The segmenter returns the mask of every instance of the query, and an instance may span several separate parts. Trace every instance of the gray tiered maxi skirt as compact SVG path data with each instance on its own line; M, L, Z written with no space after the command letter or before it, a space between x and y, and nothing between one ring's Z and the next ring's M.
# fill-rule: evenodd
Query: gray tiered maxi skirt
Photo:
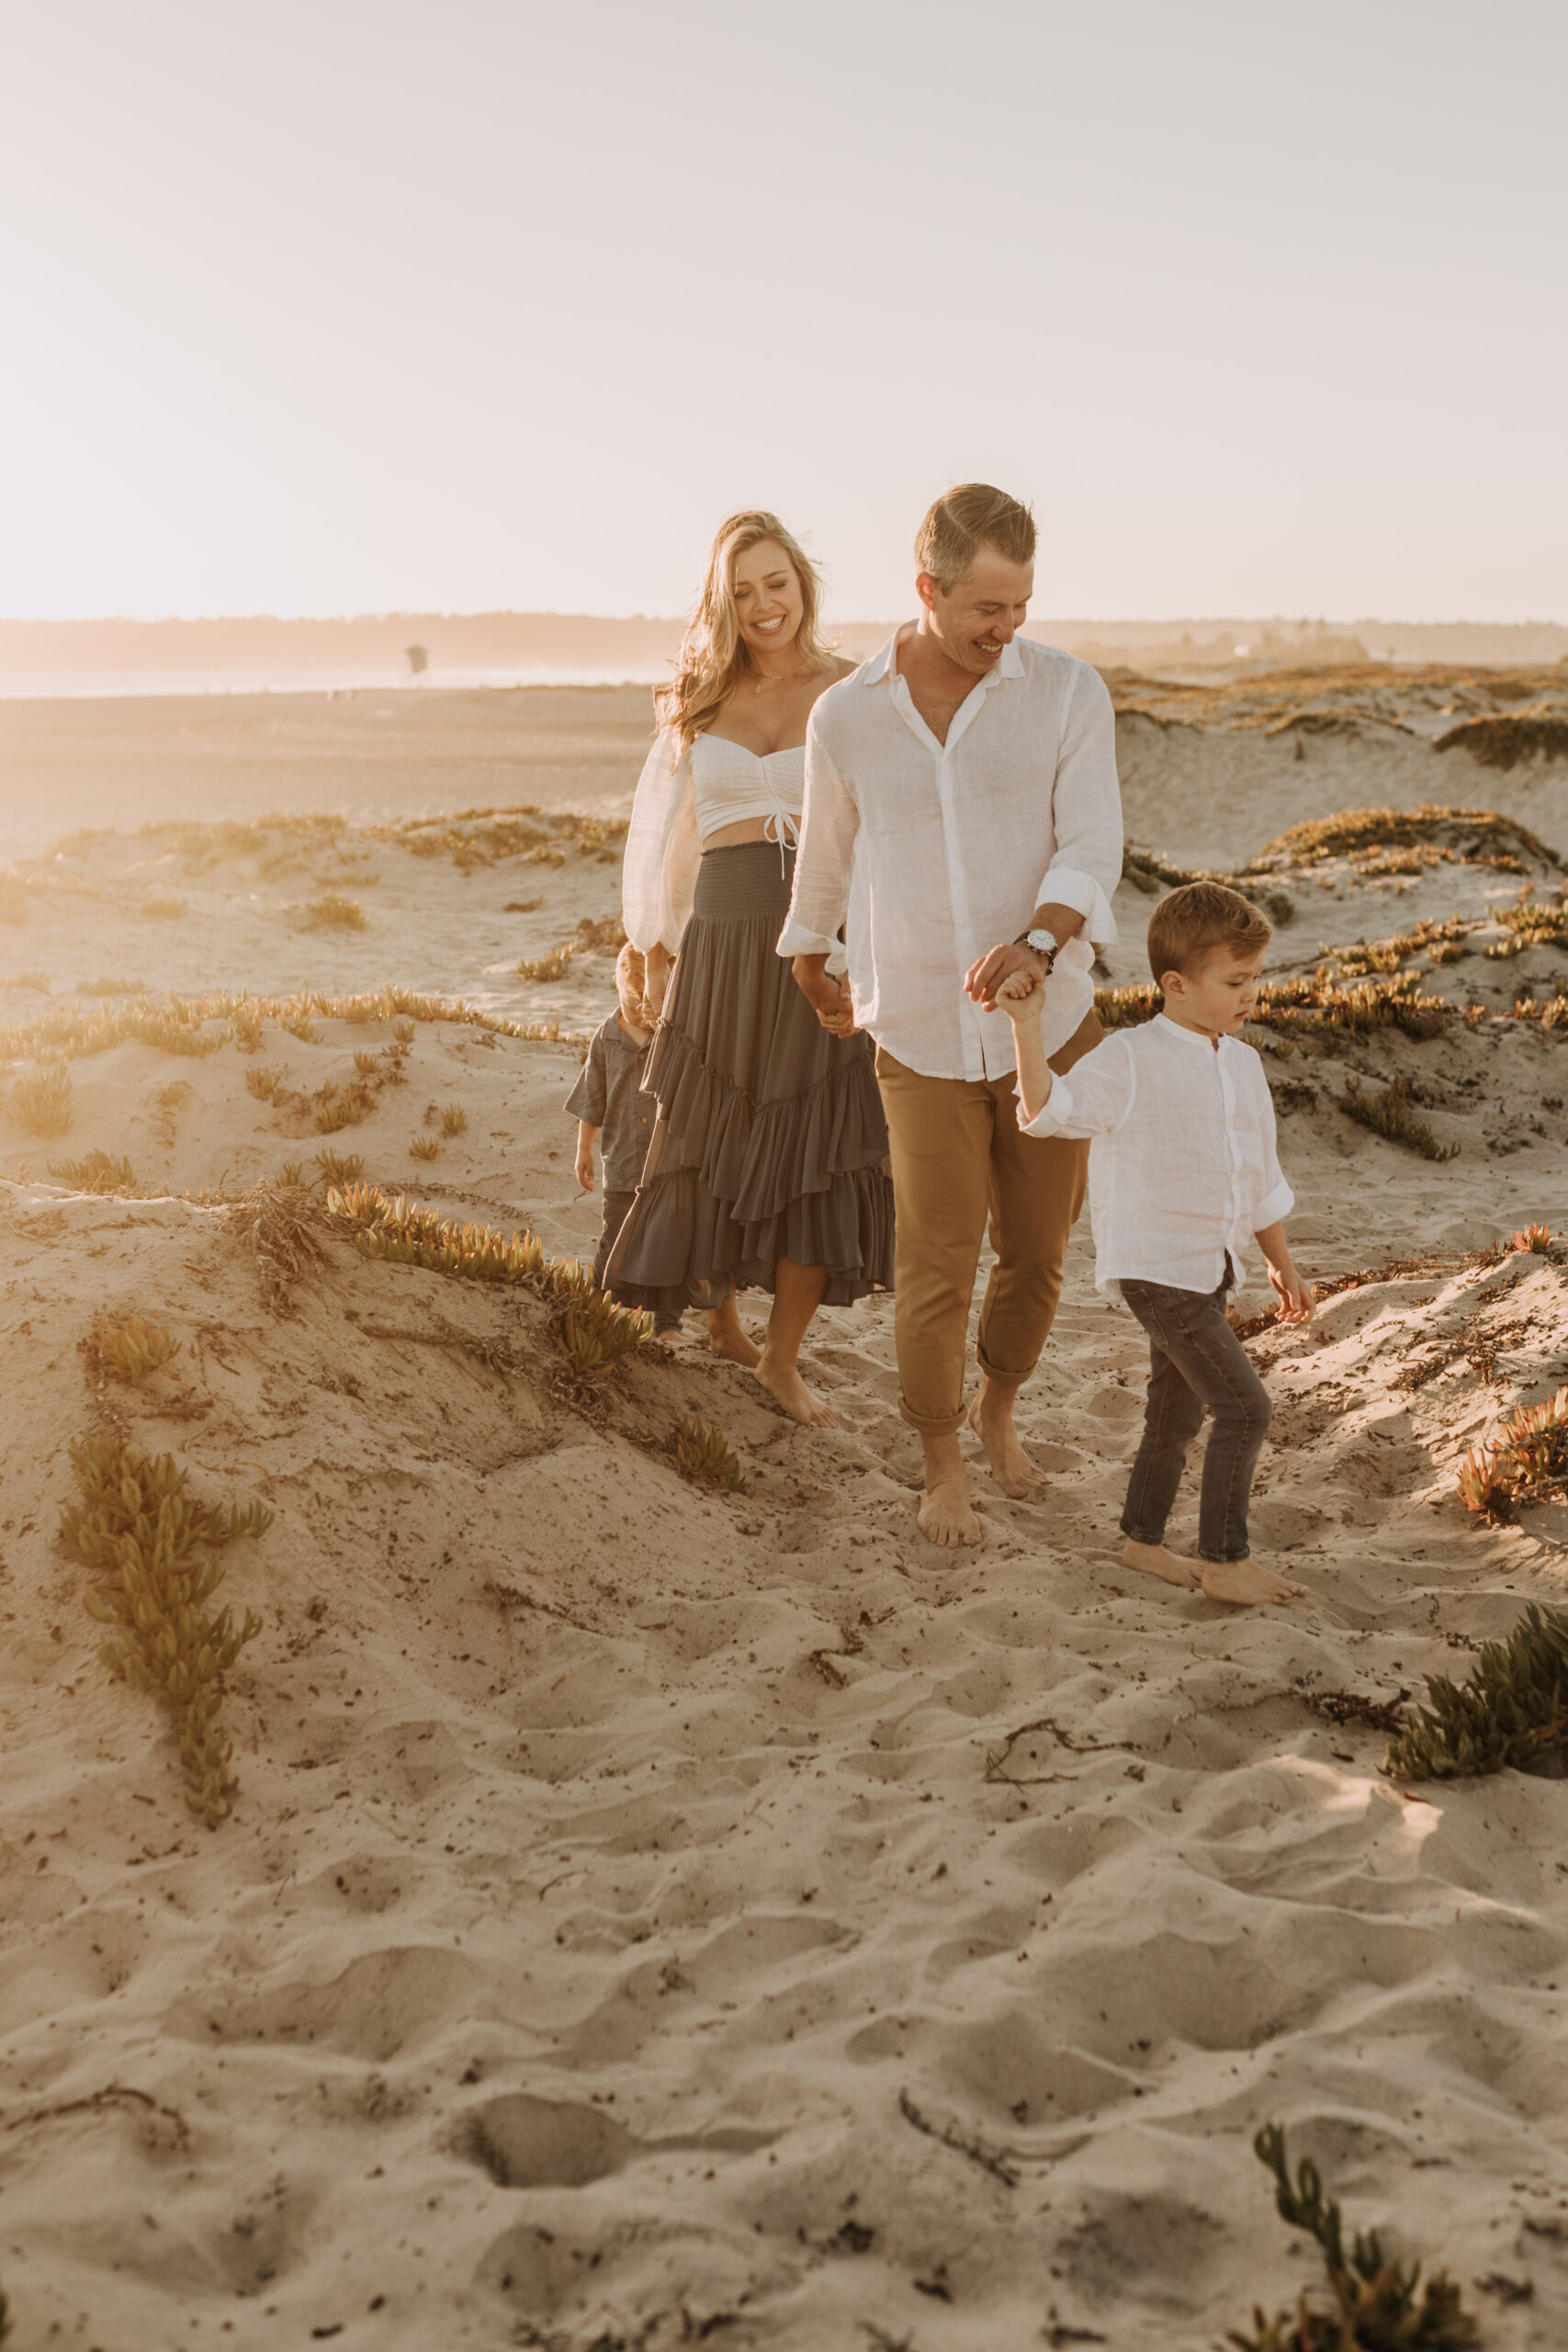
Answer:
M894 1200L885 1166L887 1138L869 1036L834 1037L823 1027L774 947L790 902L794 853L762 842L706 852L643 1084L660 1104L639 1189L605 1269L605 1287L623 1304L666 1313L716 1306L739 1287L773 1288L777 1259L829 1269L824 1304L842 1305L893 1283Z

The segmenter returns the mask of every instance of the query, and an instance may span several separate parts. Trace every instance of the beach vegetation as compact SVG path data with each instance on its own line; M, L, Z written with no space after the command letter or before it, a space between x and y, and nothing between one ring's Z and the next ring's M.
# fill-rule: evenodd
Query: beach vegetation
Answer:
M357 1182L363 1175L364 1163L362 1156L356 1153L341 1157L330 1148L324 1148L314 1156L321 1178L331 1186L341 1188Z
M320 1267L326 1255L319 1232L320 1218L308 1189L297 1182L279 1184L264 1182L226 1206L233 1226L252 1250L267 1302L280 1315L291 1311L291 1284ZM302 1177L303 1170L294 1162L297 1176Z
M371 1261L415 1265L457 1278L525 1286L555 1308L555 1335L574 1373L583 1378L597 1378L652 1335L652 1317L623 1308L593 1286L591 1272L576 1260L549 1260L534 1234L457 1222L433 1210L364 1182L329 1192L326 1204L329 1216L353 1229L355 1248Z
M1439 752L1461 748L1482 765L1506 771L1531 757L1568 758L1568 718L1545 712L1486 713L1464 718L1435 739L1433 748Z
M106 998L140 996L147 993L147 985L144 981L110 978L106 978L91 982L78 982L77 994L87 997Z
M1483 952L1493 960L1510 959L1537 945L1568 947L1568 900L1562 892L1551 902L1534 898L1528 884L1516 901L1497 910L1496 919L1506 933L1502 940L1489 944Z
M410 1156L423 1161L432 1161L439 1156L441 1147L439 1137L425 1131L415 1135L411 1140L409 1148Z
M1303 2293L1294 2312L1283 2312L1271 2320L1255 2309L1252 2334L1231 2331L1226 2341L1241 2352L1475 2352L1481 2342L1477 2323L1462 2308L1461 2290L1441 2270L1423 2281L1419 2264L1404 2265L1384 2253L1376 2232L1356 2233L1347 2251L1339 2202L1325 2199L1320 2175L1310 2158L1302 2159L1292 2180L1282 2127L1268 2123L1255 2134L1253 2152L1275 2177L1277 2209L1283 2222L1314 2239L1323 2255L1333 2308L1313 2308Z
M151 1374L166 1366L180 1351L180 1344L166 1327L153 1326L139 1312L118 1322L106 1314L97 1317L90 1346L105 1371L131 1385L140 1385Z
M1465 1453L1458 1476L1459 1493L1468 1510L1500 1525L1513 1520L1519 1506L1568 1497L1568 1385L1545 1401L1519 1408L1505 1419L1492 1437Z
M1507 1250L1519 1253L1544 1252L1550 1246L1551 1238L1551 1228L1542 1222L1533 1222L1529 1226L1516 1230L1509 1238L1506 1245Z
M141 899L139 910L145 918L167 921L182 921L188 911L186 901L175 895L151 894Z
M315 1133L326 1135L363 1123L375 1107L375 1093L358 1079L340 1090L334 1081L326 1081L314 1097L313 1126Z
M1427 1696L1391 1741L1382 1770L1391 1780L1409 1781L1469 1778L1510 1769L1538 1776L1561 1777L1568 1772L1568 1612L1530 1603L1514 1630L1503 1640L1483 1644L1468 1679L1457 1685L1444 1676L1428 1677Z
M1421 992L1415 972L1393 972L1344 985L1322 975L1295 977L1260 985L1250 1025L1265 1028L1288 1042L1314 1035L1331 1046L1348 1037L1366 1037L1391 1027L1421 1041L1443 1035L1456 1011L1444 998ZM1139 1024L1155 1017L1164 1001L1158 987L1151 982L1096 989L1095 1012L1106 1030Z
M80 1159L49 1163L49 1174L78 1192L101 1194L134 1190L136 1181L129 1159L116 1159L100 1149L95 1149Z
M558 982L566 977L571 961L571 948L569 943L551 949L538 958L521 958L515 968L516 976L530 982L546 983Z
M501 807L477 807L437 818L397 820L362 829L368 838L388 842L423 858L449 857L461 874L505 861L560 868L570 854L613 863L626 834L626 819L601 819L568 811L544 812L534 803Z
M45 995L51 994L51 984L49 975L41 971L28 970L17 974L0 984L8 989L22 989Z
M247 1035L257 1033L261 1022L270 1018L304 1043L321 1043L313 1020L337 1020L361 1024L392 1021L396 1043L411 1045L416 1023L448 1023L526 1041L585 1043L556 1022L517 1022L457 1001L451 1001L389 986L370 993L340 998L313 989L277 999L219 992L201 998L167 997L160 1001L132 1000L113 1005L60 1005L26 1023L0 1023L0 1060L85 1058L133 1039L174 1054L200 1057L214 1053L234 1040L237 1014Z
M1407 1107L1412 1095L1408 1079L1393 1078L1382 1097L1362 1093L1359 1078L1353 1073L1348 1073L1344 1091L1338 1099L1341 1110L1355 1122L1437 1162L1446 1162L1459 1157L1459 1144L1439 1145L1428 1123L1413 1115Z
M285 1087L280 1073L270 1069L253 1068L245 1071L245 1083L248 1091L259 1101L272 1102Z
M682 1419L675 1434L674 1448L678 1466L687 1478L722 1492L739 1492L744 1489L739 1464L722 1429L706 1423L694 1413Z
M214 1617L206 1607L225 1575L216 1551L240 1537L260 1537L273 1515L261 1504L224 1511L193 1502L186 1491L187 1474L167 1454L151 1460L127 1440L108 1434L81 1438L70 1450L81 1501L63 1507L59 1530L67 1546L95 1574L83 1603L94 1620L112 1629L99 1653L111 1674L152 1693L167 1708L176 1733L188 1806L211 1828L231 1814L237 1787L231 1741L218 1727L224 1677L263 1626L251 1610L236 1623L227 1605Z
M64 1134L73 1123L72 1083L69 1069L62 1061L32 1071L15 1082L8 1103L11 1117L28 1132L42 1137Z
M448 1137L457 1136L467 1128L468 1121L467 1111L461 1103L454 1101L444 1106L440 1114L440 1121L443 1133Z
M284 1163L279 1181L282 1185L292 1189L302 1188L305 1182L304 1162L296 1160Z
M1422 866L1450 860L1522 875L1533 865L1561 869L1563 861L1534 833L1515 820L1490 810L1424 803L1414 809L1362 808L1297 823L1263 848L1243 869L1248 876L1284 866L1311 867L1333 859L1346 859L1354 870L1365 872L1420 871ZM1391 854L1414 853L1412 862L1401 865Z
M305 928L314 930L364 931L367 926L367 918L360 903L341 891L327 891L308 903L303 911L301 920Z

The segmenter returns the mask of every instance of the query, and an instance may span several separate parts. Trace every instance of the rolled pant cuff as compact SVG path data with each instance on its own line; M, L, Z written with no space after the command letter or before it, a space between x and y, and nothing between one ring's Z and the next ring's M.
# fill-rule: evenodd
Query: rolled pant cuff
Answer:
M953 1435L964 1426L968 1409L967 1405L962 1405L956 1414L931 1415L916 1413L900 1396L898 1409L901 1419L923 1436Z
M1005 1369L992 1363L978 1343L976 1349L976 1363L982 1374L1000 1385L1015 1389L1021 1387L1032 1377L1039 1360L1038 1352L1026 1369L1019 1372Z

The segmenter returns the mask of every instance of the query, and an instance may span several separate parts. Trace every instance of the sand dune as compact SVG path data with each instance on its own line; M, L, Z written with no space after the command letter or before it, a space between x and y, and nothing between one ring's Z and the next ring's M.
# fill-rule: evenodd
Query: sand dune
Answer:
M182 1057L134 1037L73 1061L69 1132L29 1137L0 1100L1 1362L9 1412L1 1497L0 2273L23 2352L49 2345L533 2345L567 2352L691 2345L1012 2352L1054 2342L1194 2352L1314 2278L1247 2145L1270 2117L1320 2161L1355 2223L1458 2274L1494 2347L1557 2346L1568 2325L1568 2176L1559 2080L1567 1924L1558 1784L1514 1776L1405 1792L1378 1774L1383 1736L1335 1699L1396 1701L1568 1582L1568 1509L1486 1530L1456 1499L1457 1457L1507 1410L1568 1375L1568 1273L1562 1252L1495 1254L1515 1226L1562 1220L1565 1031L1503 1013L1522 983L1551 996L1562 950L1487 960L1496 922L1420 983L1491 1010L1425 1043L1391 1030L1271 1060L1303 1266L1321 1279L1425 1253L1417 1267L1330 1299L1311 1331L1253 1340L1278 1400L1255 1531L1310 1589L1292 1610L1242 1617L1122 1572L1113 1531L1141 1404L1140 1336L1092 1292L1087 1231L1075 1239L1064 1312L1021 1419L1051 1476L1035 1505L981 1484L986 1549L961 1563L933 1555L914 1530L915 1441L897 1420L889 1302L824 1315L808 1352L844 1426L808 1437L689 1334L643 1351L583 1400L533 1295L366 1260L331 1226L285 1306L267 1287L232 1193L328 1150L446 1210L585 1250L597 1220L570 1177L570 1044L428 1019L358 1125L319 1130L315 1114L396 1040L390 1019L329 1016ZM615 868L567 837L560 863L473 865L347 836L221 852L132 836L30 872L0 978L36 967L51 989L11 989L7 1044L107 966L157 989L436 988L504 1020L584 1028L608 1000L602 953L536 984L513 968L614 908ZM203 1499L270 1506L267 1532L227 1550L227 1597L264 1620L229 1681L241 1781L234 1817L212 1832L192 1818L152 1701L108 1679L56 1521L73 1488L65 1441L106 1426L180 1458ZM1494 919L1520 877L1464 865L1369 877L1341 859L1326 889L1301 870L1280 968L1452 907ZM1337 1107L1348 1069L1371 1090L1404 1075L1452 1160L1435 1164L1364 1132ZM135 1390L103 1376L85 1346L100 1311L166 1324L182 1352ZM678 1476L671 1440L691 1411L728 1431L746 1488L708 1495ZM1290 775L1268 805L1239 804L1227 857L1253 854L1304 811ZM47 1171L97 1148L130 1159L138 1193L93 1197ZM1561 843L1561 781L1486 796ZM365 932L304 931L299 911L333 887L362 901ZM1199 859L1197 744L1186 816L1156 845ZM181 917L140 913L146 894L183 897Z

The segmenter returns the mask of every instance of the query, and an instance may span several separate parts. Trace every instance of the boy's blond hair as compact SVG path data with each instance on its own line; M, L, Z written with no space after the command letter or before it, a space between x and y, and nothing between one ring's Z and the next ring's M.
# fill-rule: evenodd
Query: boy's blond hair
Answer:
M1268 946L1273 928L1250 900L1218 883L1201 882L1181 886L1158 904L1148 926L1147 949L1151 971L1157 985L1168 970L1190 978L1215 951L1225 950L1250 956Z
M625 980L639 999L646 993L646 966L644 954L628 940L623 944L616 957L615 971L617 988Z

